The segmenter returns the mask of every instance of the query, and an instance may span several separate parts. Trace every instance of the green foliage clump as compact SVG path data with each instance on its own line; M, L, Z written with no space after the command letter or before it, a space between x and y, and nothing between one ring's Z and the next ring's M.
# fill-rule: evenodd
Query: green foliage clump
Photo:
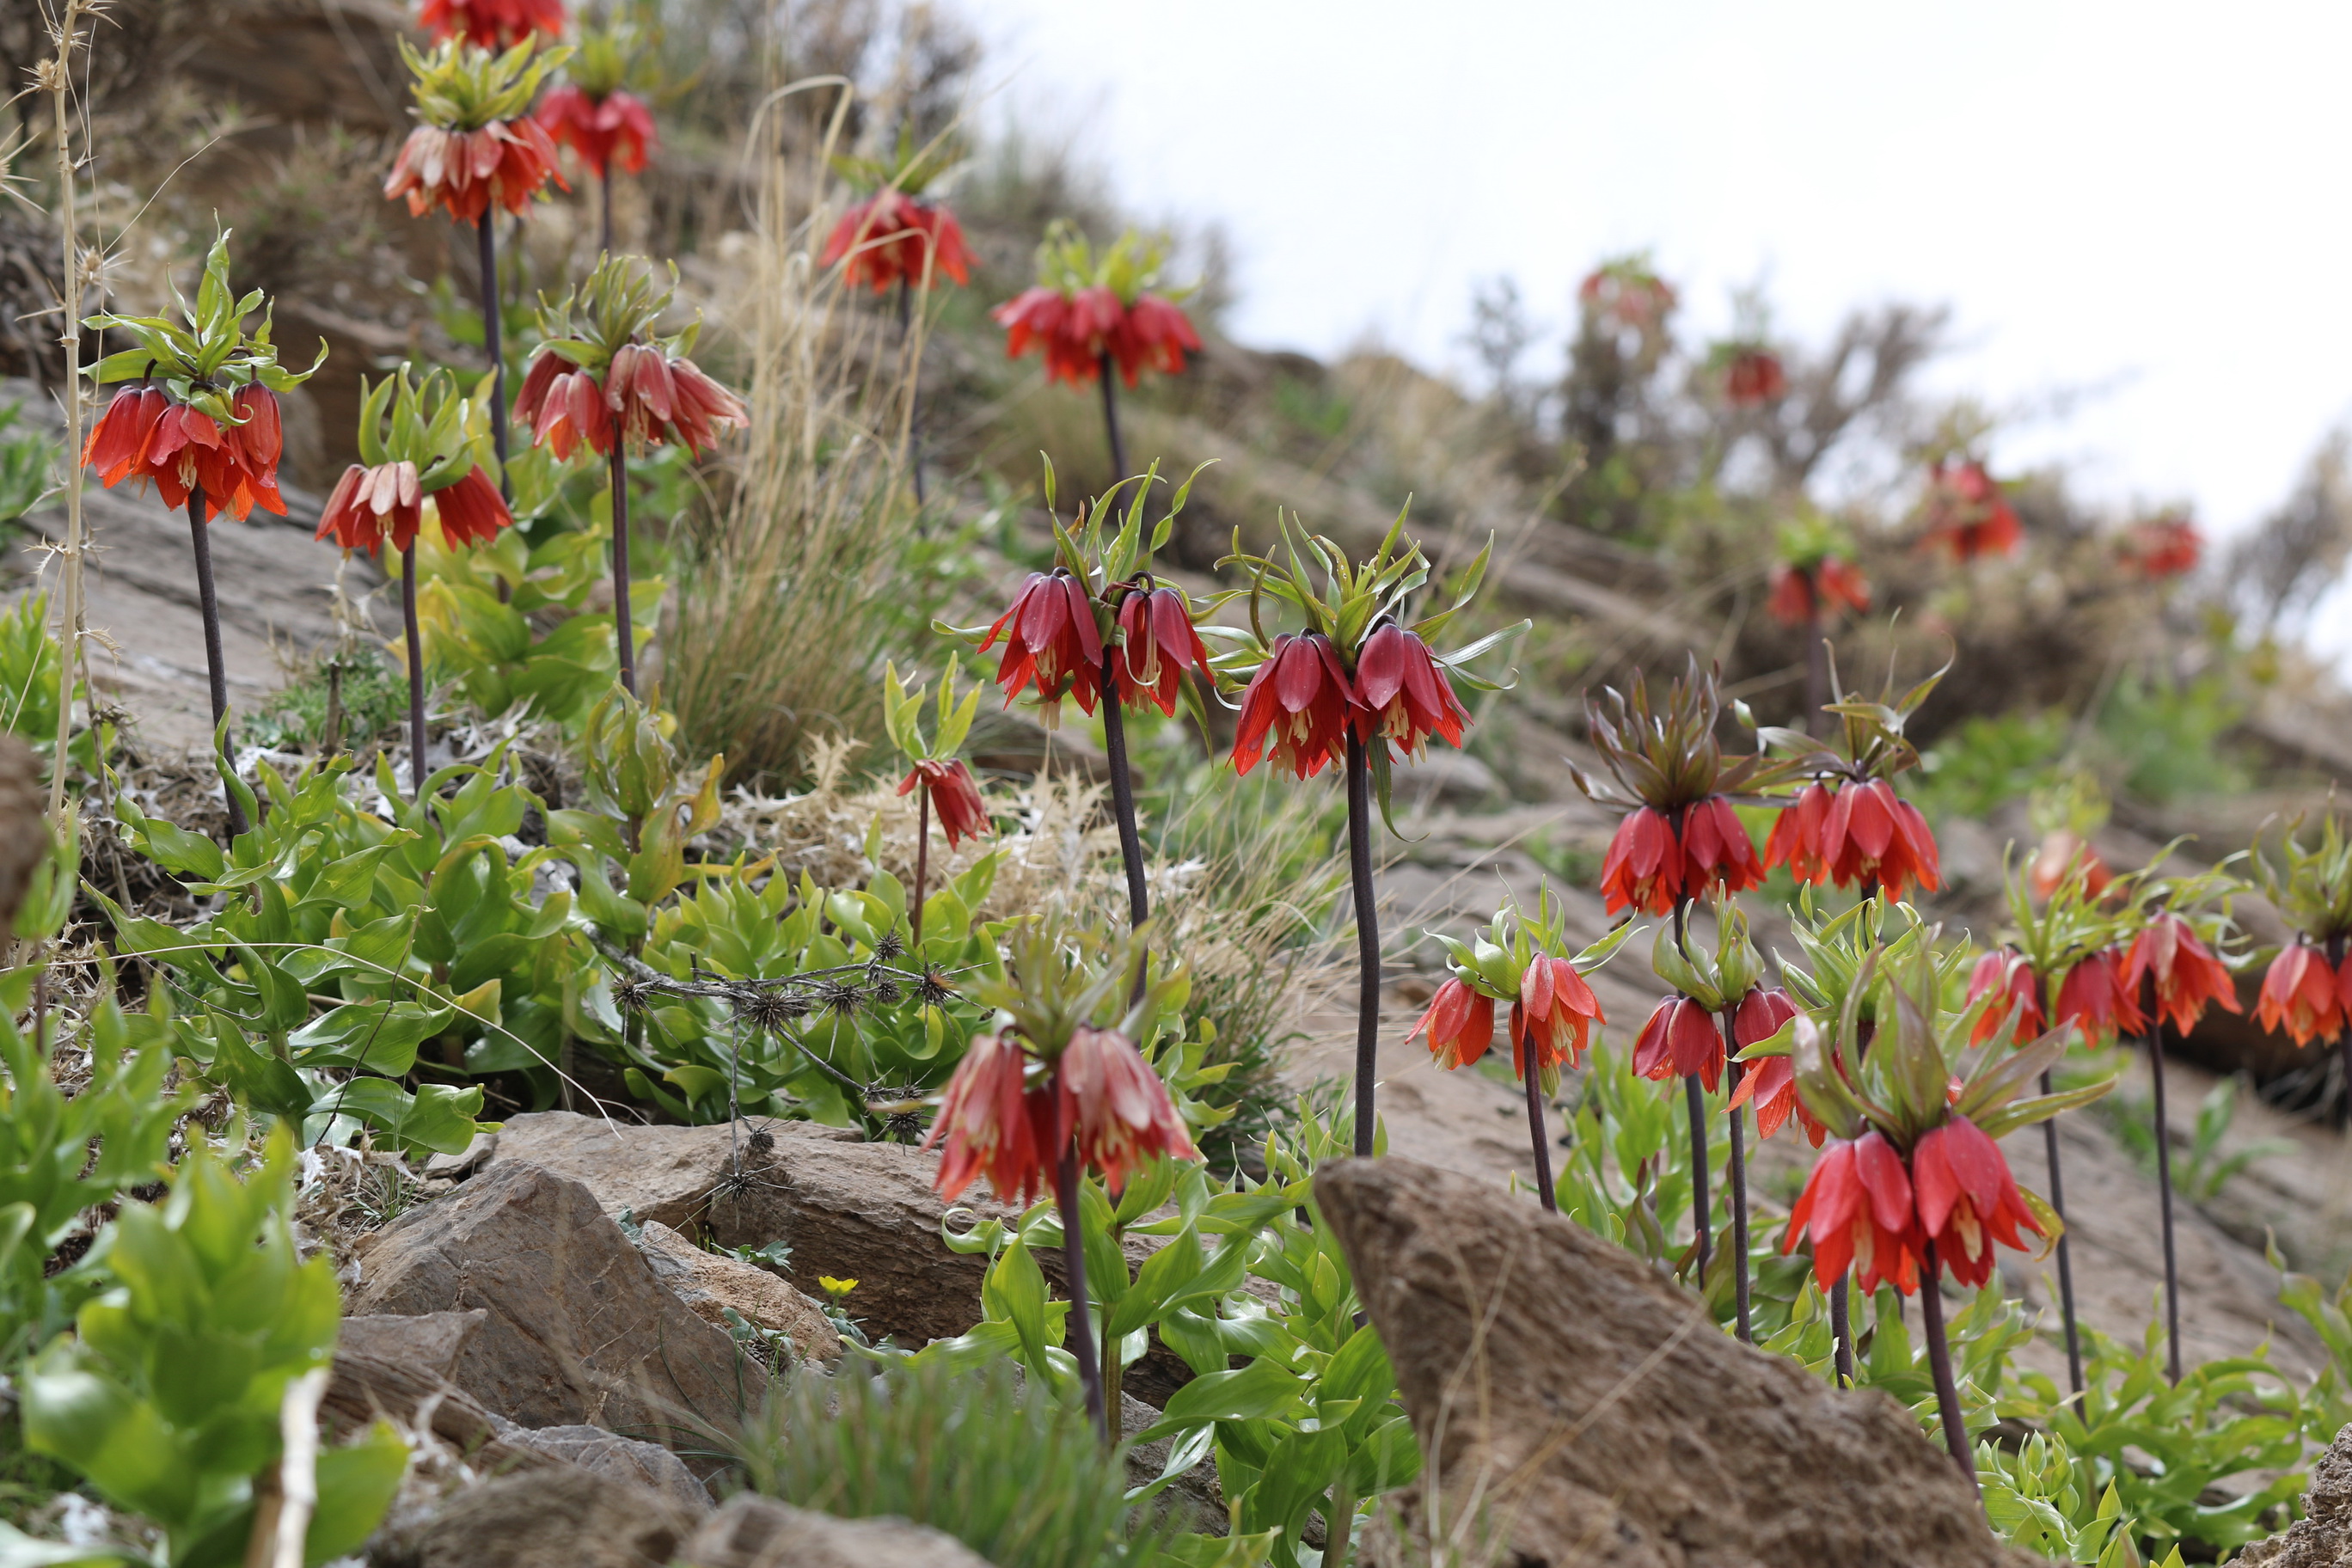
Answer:
M1913 795L1923 813L1937 823L1957 818L1982 820L2008 802L2025 798L2055 778L2067 739L2067 722L2063 713L2048 711L1970 718L1924 752Z
M407 691L404 673L377 648L364 644L309 662L295 678L264 701L246 732L255 743L276 750L307 749L334 743L348 747L378 736L395 726L406 713Z
M11 404L0 409L0 524L14 522L38 505L56 489L56 464L60 444L34 429L12 435L22 416L22 405Z

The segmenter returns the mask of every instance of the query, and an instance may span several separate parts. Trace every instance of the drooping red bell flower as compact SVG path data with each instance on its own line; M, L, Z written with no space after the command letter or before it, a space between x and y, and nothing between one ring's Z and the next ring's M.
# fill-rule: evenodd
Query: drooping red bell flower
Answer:
M1633 1068L1642 1076L1654 1080L1697 1076L1705 1091L1713 1092L1719 1084L1726 1058L1723 1039L1713 1016L1700 1003L1679 994L1661 1002L1643 1026L1636 1041Z
M1522 975L1518 994L1507 1017L1516 1075L1524 1081L1528 1070L1528 1044L1532 1040L1537 1071L1578 1066L1587 1047L1590 1026L1607 1021L1598 998L1569 959L1538 952Z
M1580 303L1622 326L1645 331L1661 324L1677 305L1677 296L1672 286L1650 269L1643 257L1624 257L1608 263L1588 274L1579 286Z
M424 0L418 22L436 43L457 37L478 47L503 50L537 32L552 38L561 37L566 23L562 0Z
M437 205L459 223L475 224L494 203L510 213L521 213L547 183L570 190L556 163L556 146L541 122L525 116L513 121L495 121L473 131L445 129L425 123L414 128L404 142L383 191L387 199L405 198L413 216L423 216Z
M2122 957L2111 949L2092 953L2068 970L2052 1006L2058 1024L2074 1023L2093 1046L2114 1038L2118 1032L2135 1037L2145 1032L2147 1025L2135 994L2124 984Z
M2186 921L2168 911L2158 915L2135 937L2122 968L2123 992L2136 1000L2141 995L2143 981L2154 981L2157 1011L2184 1035L2194 1029L2208 1005L2218 1004L2232 1014L2242 1012L2229 969L2204 945Z
M1473 1064L1482 1058L1492 1044L1494 1029L1494 1000L1457 978L1449 978L1439 986L1428 1007L1405 1039L1409 1041L1427 1030L1432 1052L1437 1065L1449 1070Z
M1203 343L1184 311L1172 302L1148 291L1137 297L1110 339L1109 350L1127 386L1136 386L1140 370L1149 368L1163 374L1176 374L1183 371L1186 353L1200 353Z
M1730 1110L1753 1103L1759 1138L1770 1139L1793 1111L1798 1116L1812 1146L1820 1149L1827 1131L1797 1095L1792 1058L1776 1055L1745 1064L1741 1078L1727 1104ZM1774 1037L1799 1011L1795 1003L1783 990L1760 987L1752 988L1739 1004L1733 1020L1733 1047L1738 1051Z
M2331 968L2323 951L2298 941L2283 948L2267 969L2258 1005L2257 1019L2267 1031L2284 1031L2299 1047L2315 1040L2332 1041L2341 1033L2352 1010L2352 957L2347 957L2341 974Z
M1989 994L1996 997L1972 1028L1971 1044L1980 1044L1999 1032L2012 1007L2020 1009L2012 1039L2020 1042L2033 1039L2044 1032L2045 1023L2037 975L2023 954L2012 951L1996 950L1981 955L1972 972L1967 999L1971 1005Z
M1864 615L1871 608L1872 597L1869 584L1851 562L1831 554L1809 566L1776 562L1769 573L1770 594L1767 607L1772 616L1786 626L1803 626L1811 624L1817 617L1841 609Z
M1972 1289L1983 1286L1992 1274L1994 1242L2020 1251L2027 1247L2020 1229L2044 1236L2042 1226L2023 1200L1999 1145L1964 1116L1957 1116L1925 1133L1912 1151L1911 1170L1920 1228L1937 1248L1937 1260L1960 1283Z
M1157 706L1164 715L1173 716L1181 693L1181 675L1188 668L1207 679L1210 657L1192 623L1186 597L1180 590L1163 586L1150 590L1129 592L1120 602L1117 620L1124 640L1112 667L1120 701L1129 707Z
M2022 541L2022 529L2017 515L2002 490L1980 462L1972 459L1948 466L1940 461L1931 469L1927 507L1927 542L1949 551L1958 561L2014 553Z
M1130 1173L1162 1154L1186 1159L1199 1158L1162 1080L1125 1035L1111 1029L1079 1027L1058 1059L1058 1078L1073 1123L1080 1165L1101 1171L1113 1195L1120 1194Z
M445 541L453 547L490 543L499 531L512 525L514 520L507 504L485 470L477 466L453 484L427 494L435 501Z
M1824 1290L1832 1289L1851 1268L1863 1292L1873 1293L1881 1282L1892 1283L1902 1295L1917 1289L1925 1239L1916 1213L1913 1184L1898 1153L1883 1134L1873 1129L1855 1141L1832 1141L1827 1145L1790 1214L1782 1246L1784 1255L1808 1236L1812 1242L1815 1277Z
M1679 837L1683 861L1683 896L1696 898L1718 882L1726 894L1735 894L1759 885L1764 879L1764 870L1752 841L1730 801L1716 795L1693 803L1683 811Z
M1761 863L1769 869L1785 865L1796 881L1819 885L1828 881L1831 872L1822 847L1831 804L1831 791L1818 783L1806 785L1779 813L1768 838Z
M656 343L630 343L616 348L601 378L547 343L535 351L517 400L516 417L531 427L534 444L545 446L561 460L583 445L598 455L609 455L616 439L642 445L680 445L698 457L719 439L722 426L748 427L750 416L740 399L708 376L692 361Z
M532 117L555 143L572 146L593 176L601 180L615 163L630 174L641 174L657 137L651 110L639 96L619 88L597 99L574 83L564 82L549 90Z
M1732 355L1725 371L1725 394L1727 403L1736 407L1750 407L1773 401L1786 395L1789 383L1780 357L1768 350L1751 347L1739 350Z
M1233 756L1236 773L1247 773L1264 756L1290 768L1301 780L1316 775L1326 764L1344 759L1348 731L1357 706L1352 687L1330 642L1321 633L1280 634L1243 694Z
M903 798L926 783L951 850L965 837L980 837L991 830L991 820L978 785L968 765L961 759L918 759L895 793Z
M1092 715L1099 696L1102 648L1093 605L1082 581L1058 569L1054 574L1032 574L1010 606L990 627L977 647L983 652L1001 638L1006 643L996 678L1008 703L1034 683L1049 729L1058 724L1060 700L1074 696L1083 712Z
M614 438L614 424L602 390L594 376L557 353L541 350L534 353L523 380L516 404L516 418L531 430L534 445L545 447L560 460L567 460L583 444L597 455L609 455Z
M945 207L887 187L851 205L835 225L820 257L821 267L844 263L844 281L850 287L868 286L877 294L903 281L920 286L941 274L960 286L968 283L972 258L957 218Z
M941 1108L921 1147L926 1150L944 1142L946 1148L933 1185L943 1199L952 1202L983 1174L999 1200L1024 1206L1053 1186L1058 1143L1053 1133L1064 1123L1050 1090L1026 1089L1027 1057L1014 1038L992 1033L973 1036L944 1093Z
M1884 779L1843 783L1832 798L1822 824L1820 854L1835 885L1851 888L1874 879L1890 899L1899 900L1910 886L1931 891L1940 887L1938 852L1931 832L1917 806L1898 797Z
M421 525L423 499L417 466L412 461L394 461L369 468L355 464L349 467L326 502L315 538L324 540L331 536L341 548L374 552L388 541L395 550L406 550L414 542Z
M1629 909L1650 914L1664 914L1672 909L1683 891L1682 851L1668 819L1654 808L1644 805L1622 817L1605 853L1601 883L1607 912L1612 916Z
M238 390L229 405L241 422L224 426L200 408L173 401L161 387L152 384L127 388L116 395L86 440L82 462L98 469L102 482L109 489L124 480L152 481L165 506L183 509L195 488L204 489L207 521L226 510L242 521L256 507L281 516L287 512L275 477L283 447L279 408L275 394L255 384Z
M1458 748L1469 716L1456 699L1444 672L1419 637L1390 621L1377 627L1363 643L1357 661L1358 733L1369 744L1377 737L1391 743L1399 754L1419 757L1433 732Z
M2118 552L2123 563L2147 581L2158 581L2194 572L2203 553L2201 535L2196 526L2186 519L2168 518L2137 523L2126 531Z
M991 318L1007 329L1007 358L1019 358L1034 345L1043 350L1048 382L1066 381L1075 385L1091 384L1099 374L1103 358L1108 354L1127 385L1134 387L1145 367L1173 374L1182 369L1186 352L1199 353L1202 342L1181 307L1147 291L1127 304L1111 287L1097 285L1067 291L1040 284L992 310Z

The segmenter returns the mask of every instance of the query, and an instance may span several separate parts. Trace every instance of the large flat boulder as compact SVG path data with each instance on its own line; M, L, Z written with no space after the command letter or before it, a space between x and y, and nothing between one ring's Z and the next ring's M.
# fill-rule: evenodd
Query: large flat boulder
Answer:
M457 1492L425 1515L390 1527L369 1547L370 1568L668 1568L678 1560L679 1546L695 1529L695 1520L657 1492L569 1465L551 1465L494 1479Z
M538 1165L503 1160L446 1198L410 1211L369 1237L358 1254L362 1279L349 1303L353 1313L416 1315L481 1310L485 1316L457 1353L449 1379L491 1412L526 1428L591 1425L633 1436L693 1441L698 1426L727 1423L755 1400L764 1375L728 1334L698 1317L657 1281L650 1266L584 1185Z
M1337 1163L1317 1173L1316 1199L1345 1252L1360 1296L1395 1364L1399 1385L1433 1471L1434 1494L1416 1487L1400 1494L1404 1540L1379 1542L1376 1556L1402 1562L1427 1526L1426 1498L1476 1501L1447 1517L1483 1517L1508 1539L1468 1543L1470 1558L1541 1568L2000 1568L2025 1562L1994 1542L1970 1483L1904 1409L1881 1392L1835 1390L1786 1360L1740 1345L1715 1327L1696 1299L1623 1250L1487 1183L1393 1158Z

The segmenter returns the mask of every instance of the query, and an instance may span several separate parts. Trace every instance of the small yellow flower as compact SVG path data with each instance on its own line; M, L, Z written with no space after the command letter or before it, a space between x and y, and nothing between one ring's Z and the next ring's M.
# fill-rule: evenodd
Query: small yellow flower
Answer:
M836 1301L845 1299L856 1287L859 1282L856 1278L846 1279L820 1275L818 1280L821 1287L828 1297Z

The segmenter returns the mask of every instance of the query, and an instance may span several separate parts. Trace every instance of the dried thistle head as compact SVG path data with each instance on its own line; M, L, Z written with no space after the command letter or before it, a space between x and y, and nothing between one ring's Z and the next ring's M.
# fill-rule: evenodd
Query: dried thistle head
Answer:
M866 999L866 992L856 983L838 980L827 980L820 984L816 999L818 1006L840 1017L854 1016Z
M901 999L904 993L894 977L877 963L868 968L867 985L869 998L874 1005L884 1007L895 1006Z
M894 929L882 933L875 943L874 961L877 964L892 963L907 952L905 942Z
M913 995L919 1006L944 1006L956 994L938 970L927 967L913 985Z
M796 991L788 987L758 986L738 994L733 1000L734 1010L739 1018L756 1030L780 1035L792 1024L807 1015L810 1009L809 1002Z
M631 974L615 979L612 989L614 1002L618 1008L625 1012L644 1010L649 1005L655 989L652 982Z

